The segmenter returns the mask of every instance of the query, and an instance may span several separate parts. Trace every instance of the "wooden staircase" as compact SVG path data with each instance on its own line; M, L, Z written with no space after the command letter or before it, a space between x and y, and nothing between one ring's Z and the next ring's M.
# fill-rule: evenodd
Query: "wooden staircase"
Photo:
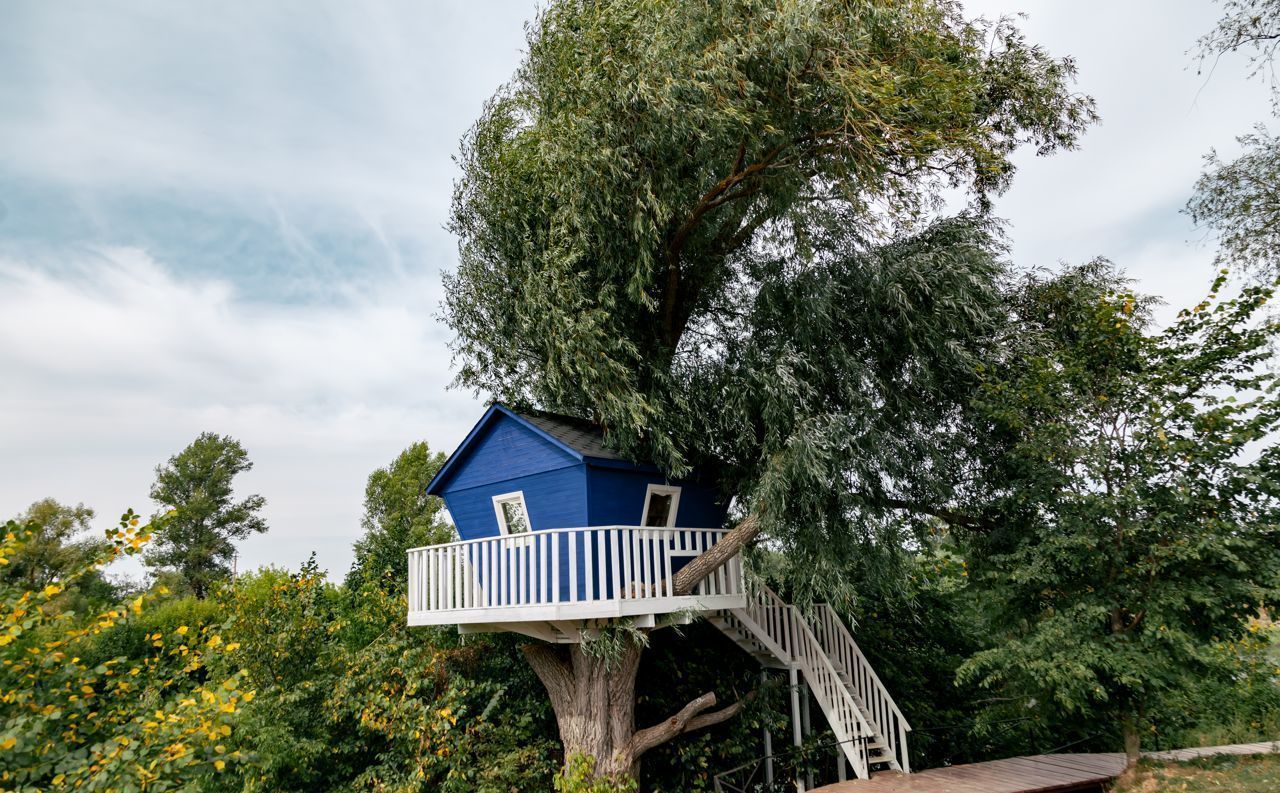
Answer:
M835 611L820 604L808 618L796 606L786 603L762 582L751 577L747 579L747 606L709 613L708 620L766 668L795 670L811 690L857 778L868 779L874 770L910 771L906 737L911 728Z

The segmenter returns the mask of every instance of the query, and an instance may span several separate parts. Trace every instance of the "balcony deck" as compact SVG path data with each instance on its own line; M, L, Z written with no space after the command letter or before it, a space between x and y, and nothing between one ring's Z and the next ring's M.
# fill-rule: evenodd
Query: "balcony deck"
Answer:
M524 626L520 623L579 624L585 620L606 620L628 616L652 627L660 616L738 608L747 604L741 557L736 556L702 582L692 595L675 595L672 578L679 569L718 541L727 531L718 529L662 528L611 526L537 531L413 549L409 551L409 625L457 624L470 632L489 630L514 630L543 638L573 640L578 631Z

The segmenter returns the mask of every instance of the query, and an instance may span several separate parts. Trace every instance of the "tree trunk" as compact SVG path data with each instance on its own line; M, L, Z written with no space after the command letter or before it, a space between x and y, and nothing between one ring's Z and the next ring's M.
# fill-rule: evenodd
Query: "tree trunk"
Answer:
M581 644L558 646L540 644L523 646L522 651L549 693L564 749L566 768L576 755L593 759L595 777L619 780L637 778L640 757L646 752L684 733L723 722L741 710L744 700L712 713L704 713L716 704L715 693L707 693L689 703L680 712L658 724L639 731L635 730L636 678L642 650L638 643L628 641L618 658L604 659L585 653Z
M1125 713L1121 719L1124 750L1128 767L1133 767L1138 761L1140 757L1140 745L1141 739L1137 717L1132 713Z

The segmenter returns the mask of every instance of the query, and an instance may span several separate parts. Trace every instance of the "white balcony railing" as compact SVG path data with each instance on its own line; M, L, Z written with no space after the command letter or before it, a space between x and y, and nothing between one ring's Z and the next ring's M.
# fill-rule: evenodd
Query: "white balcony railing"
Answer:
M741 557L737 555L703 581L692 595L681 597L674 592L672 580L681 567L719 541L726 530L613 526L547 530L412 549L408 552L410 624L476 623L568 619L739 607L746 603Z

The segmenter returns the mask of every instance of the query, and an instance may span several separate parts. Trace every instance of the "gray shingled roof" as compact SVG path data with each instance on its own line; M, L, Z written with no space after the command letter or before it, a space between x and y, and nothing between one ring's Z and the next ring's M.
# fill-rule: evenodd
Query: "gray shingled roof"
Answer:
M611 460L628 461L625 457L605 447L602 429L587 421L570 417L540 412L518 412L519 416L571 448L588 457Z

